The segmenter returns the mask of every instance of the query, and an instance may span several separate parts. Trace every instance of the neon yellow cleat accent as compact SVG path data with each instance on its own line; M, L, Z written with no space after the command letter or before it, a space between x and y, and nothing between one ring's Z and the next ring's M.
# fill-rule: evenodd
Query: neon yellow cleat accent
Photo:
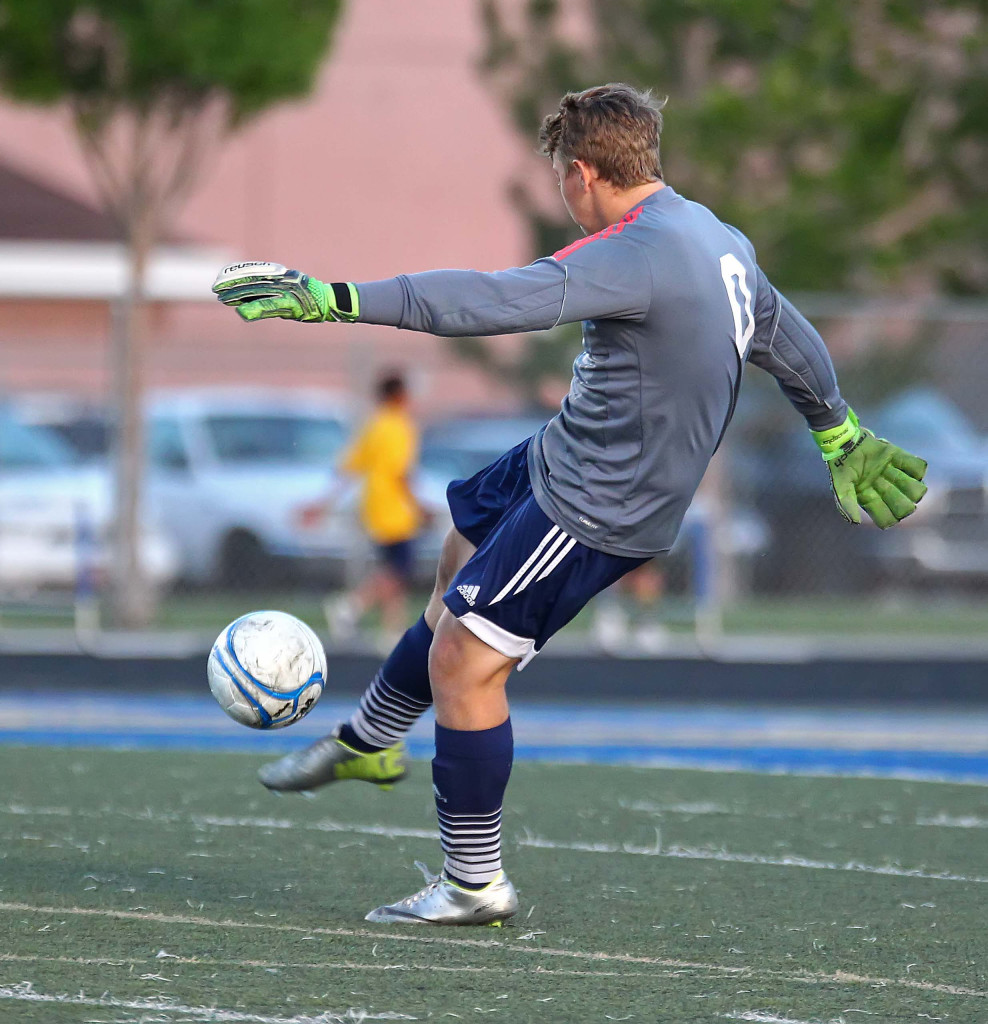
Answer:
M408 773L405 761L406 750L404 744L400 742L394 746L369 754L355 750L336 738L336 744L354 756L336 761L333 767L333 781L357 779L374 783L384 790L389 790Z
M355 750L338 739L339 725L332 734L317 741L304 750L291 753L276 761L262 766L258 773L260 781L269 789L277 791L308 791L330 783L354 779L372 783L385 790L389 790L407 775L406 750L402 742L382 750L366 753Z

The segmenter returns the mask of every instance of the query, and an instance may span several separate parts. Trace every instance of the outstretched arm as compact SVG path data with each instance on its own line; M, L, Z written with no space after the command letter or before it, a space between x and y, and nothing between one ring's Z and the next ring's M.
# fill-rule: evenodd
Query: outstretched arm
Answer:
M903 450L862 427L854 413L840 395L832 363L821 336L793 305L774 289L759 270L755 316L756 328L749 360L774 376L794 407L805 417L830 472L835 499L841 513L850 523L861 523L861 507L880 528L888 528L912 513L928 488L921 482L928 466L925 461Z
M361 301L361 321L450 337L516 333L548 329L560 321L565 295L565 274L553 261L541 260L529 266L488 273L469 270L437 270L355 285Z
M307 322L341 321L380 324L450 337L502 334L544 330L559 324L598 318L642 318L652 295L648 267L637 248L612 243L606 247L587 245L565 259L543 258L528 266L489 273L467 270L439 270L356 284L349 282L327 284L278 264L258 262L235 264L220 271L212 290L247 321L270 318L292 319Z
M258 263L236 264L221 270L212 288L222 303L236 307L244 321L278 318L310 322L340 321L378 324L448 336L499 334L546 329L559 322L565 297L565 271L552 261L542 260L527 267L489 273L466 270L441 270L358 284L347 282L327 284L278 264Z

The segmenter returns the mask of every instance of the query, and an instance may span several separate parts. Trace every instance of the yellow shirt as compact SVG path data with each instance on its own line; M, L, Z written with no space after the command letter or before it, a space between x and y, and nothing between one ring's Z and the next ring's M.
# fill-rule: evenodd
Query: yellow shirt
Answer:
M344 455L341 465L345 472L362 476L364 480L360 509L361 522L371 539L380 544L393 544L412 538L418 531L421 525L418 507L409 492L407 478L417 460L418 432L413 420L404 410L384 406L372 417Z

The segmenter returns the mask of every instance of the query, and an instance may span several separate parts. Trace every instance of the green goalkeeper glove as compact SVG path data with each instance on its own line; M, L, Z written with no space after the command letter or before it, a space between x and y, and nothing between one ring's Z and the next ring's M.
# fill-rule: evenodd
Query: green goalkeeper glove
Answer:
M280 264L268 262L243 262L224 267L218 274L212 289L222 303L235 307L242 319L248 322L268 318L280 318L308 322L355 322L359 316L359 300L356 286L350 282L326 284L296 270L291 270Z
M833 491L839 509L846 520L856 524L861 522L860 507L865 510L878 527L887 529L911 514L927 491L926 485L921 482L927 468L926 462L861 427L854 412L849 409L847 419L840 426L821 431L811 431L830 470Z

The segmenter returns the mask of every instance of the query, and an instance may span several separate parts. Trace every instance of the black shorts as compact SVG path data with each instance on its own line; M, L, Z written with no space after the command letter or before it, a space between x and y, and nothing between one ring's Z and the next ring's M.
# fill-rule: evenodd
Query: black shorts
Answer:
M529 441L523 442L469 480L451 482L446 493L454 525L477 549L453 580L443 599L450 611L481 640L508 657L522 659L522 668L555 632L563 627L596 595L624 575L650 559L615 556L588 547L554 524L539 507L532 492L527 459Z
M378 556L382 564L392 571L396 576L407 583L413 575L414 557L414 542L410 538L402 541L386 544L377 544L377 550Z

